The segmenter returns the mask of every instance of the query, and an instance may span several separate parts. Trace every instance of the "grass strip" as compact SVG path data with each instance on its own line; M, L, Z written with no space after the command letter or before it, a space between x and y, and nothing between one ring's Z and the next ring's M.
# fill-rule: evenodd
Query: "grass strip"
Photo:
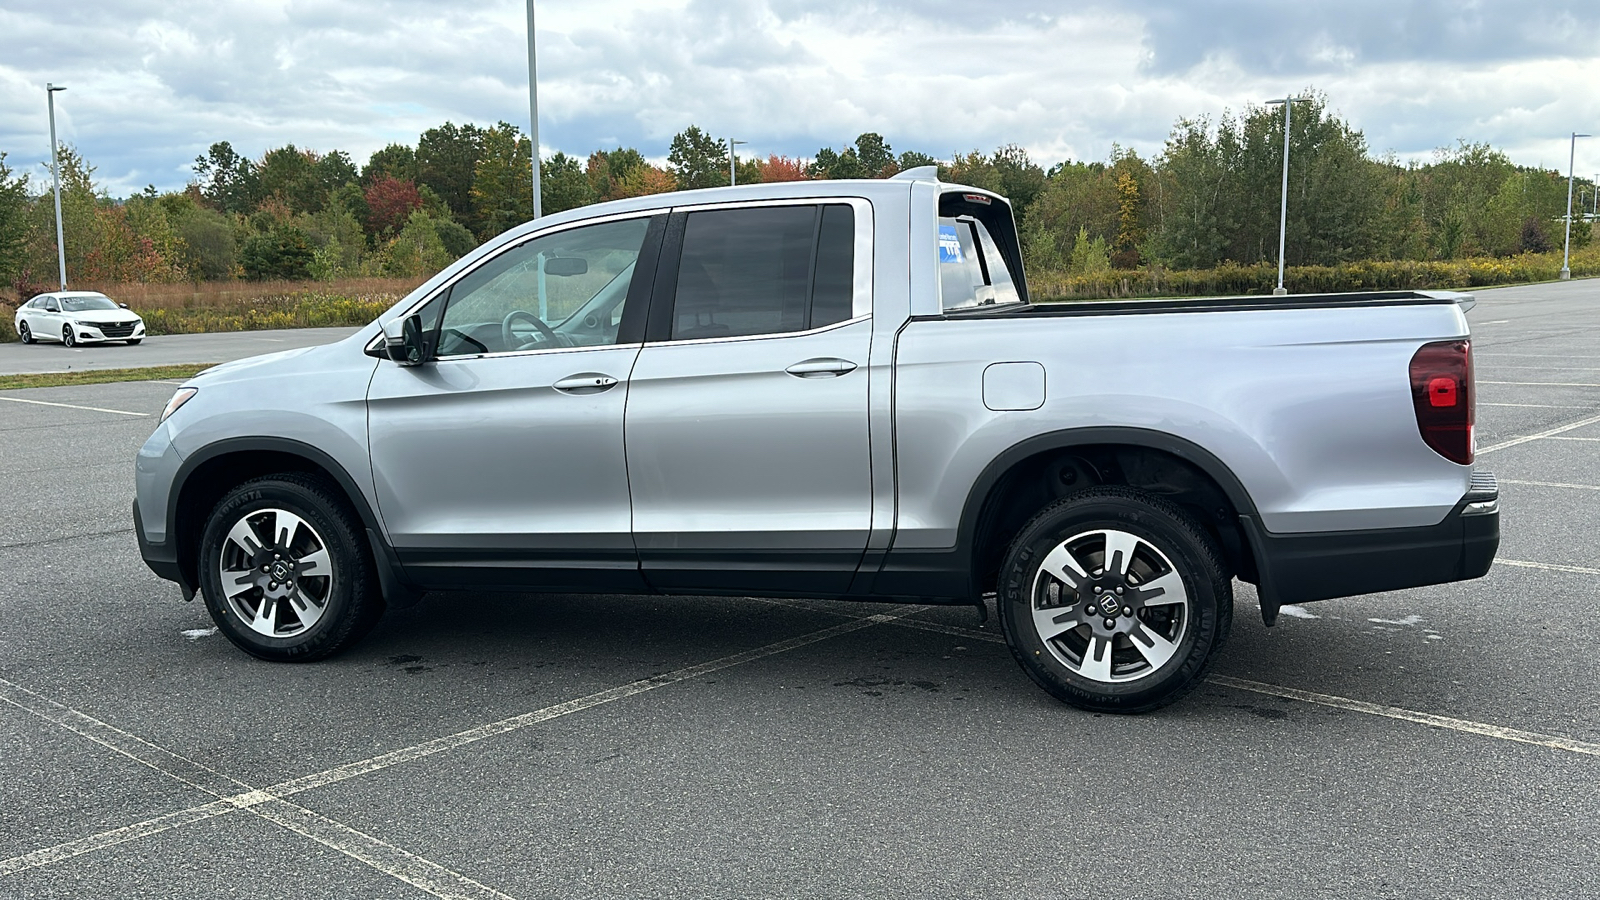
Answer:
M87 370L48 373L0 375L0 390L6 390L152 380L184 380L217 363L206 363L151 367Z

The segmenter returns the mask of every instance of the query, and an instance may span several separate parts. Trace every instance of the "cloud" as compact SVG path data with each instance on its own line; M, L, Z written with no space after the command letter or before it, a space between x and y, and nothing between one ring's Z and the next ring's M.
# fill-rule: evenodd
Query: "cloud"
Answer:
M1526 163L1565 163L1565 132L1600 126L1600 4L1559 0L1281 3L1261 0L1195 4L1175 0L973 3L968 0L671 0L541 0L539 7L541 145L580 154L621 143L660 159L672 135L689 124L749 142L746 152L807 155L877 130L896 147L942 155L1018 142L1042 161L1105 158L1114 143L1154 155L1177 117L1220 113L1309 85L1327 92L1332 107L1365 131L1374 149L1415 157L1460 138L1492 141ZM415 0L238 2L79 0L69 4L16 0L0 10L0 31L11 37L0 65L0 146L18 169L49 158L42 83L67 83L57 102L60 134L87 155L114 194L185 183L188 163L214 141L228 140L249 156L283 144L350 152L358 162L390 141L414 143L419 132L444 121L527 123L525 7L517 0L455 5Z

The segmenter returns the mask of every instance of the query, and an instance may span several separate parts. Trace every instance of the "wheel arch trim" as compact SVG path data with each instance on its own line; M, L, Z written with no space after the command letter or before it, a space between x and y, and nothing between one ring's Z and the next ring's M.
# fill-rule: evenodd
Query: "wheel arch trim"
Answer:
M381 521L366 494L344 466L326 452L310 444L290 438L271 436L246 436L219 440L203 447L186 457L179 467L168 493L166 520L168 539L176 543L181 533L178 528L183 497L193 475L204 466L220 458L234 454L273 453L299 458L329 476L351 504L367 536L383 594L392 607L403 607L415 602L421 595L414 591L384 533ZM180 570L184 568L185 556L181 547L174 546ZM192 578L194 573L185 571L185 578Z
M1212 453L1194 442L1168 433L1149 429L1121 426L1096 426L1056 431L1034 436L1014 444L996 456L981 472L970 490L962 511L958 534L958 545L970 550L975 546L976 530L983 508L1004 476L1023 461L1043 453L1096 445L1127 445L1166 452L1194 465L1217 483L1239 514L1258 516L1254 502L1243 484L1228 466Z

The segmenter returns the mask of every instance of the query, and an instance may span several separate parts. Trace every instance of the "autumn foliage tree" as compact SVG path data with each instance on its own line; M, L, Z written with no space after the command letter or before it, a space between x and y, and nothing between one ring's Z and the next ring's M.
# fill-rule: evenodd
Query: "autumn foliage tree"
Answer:
M407 222L412 212L422 207L423 201L416 184L386 175L380 175L363 193L368 210L367 224L370 231L376 234L391 234Z
M804 160L771 153L767 159L759 164L762 183L798 181L808 179L807 165Z

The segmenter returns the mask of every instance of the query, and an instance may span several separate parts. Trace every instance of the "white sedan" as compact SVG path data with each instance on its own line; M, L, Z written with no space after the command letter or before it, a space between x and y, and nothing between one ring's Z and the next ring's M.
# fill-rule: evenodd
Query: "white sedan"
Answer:
M143 320L122 304L118 304L99 292L65 291L39 295L17 309L14 326L24 344L39 341L60 341L70 348L83 343L97 343L107 341L123 341L130 345L137 345L146 336Z

